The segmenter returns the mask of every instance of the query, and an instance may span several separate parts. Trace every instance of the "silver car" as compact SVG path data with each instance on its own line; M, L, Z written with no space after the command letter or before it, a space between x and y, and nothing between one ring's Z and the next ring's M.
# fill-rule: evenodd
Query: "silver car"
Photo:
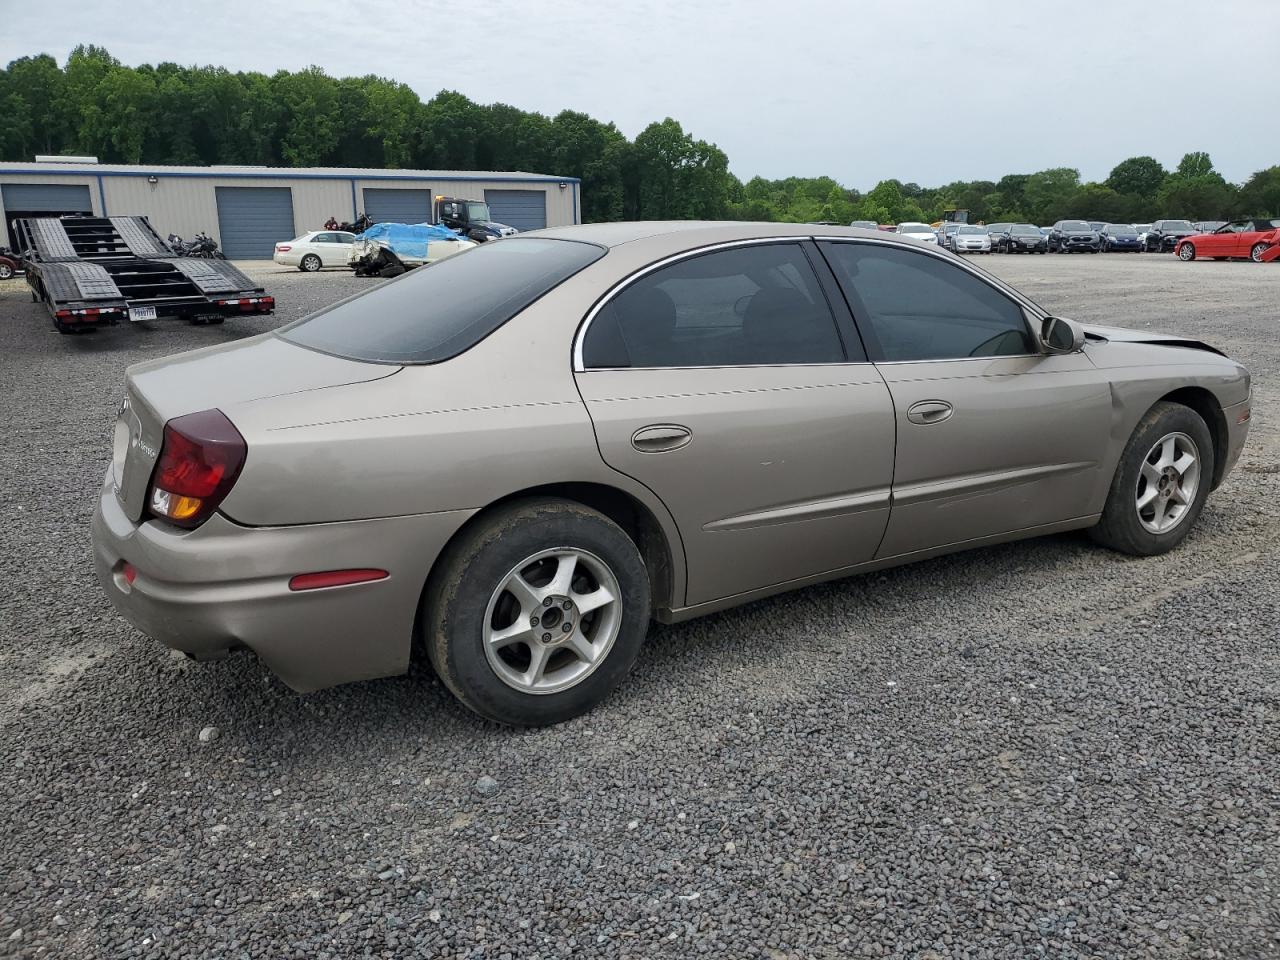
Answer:
M992 247L991 238L987 227L975 225L961 225L952 237L952 250L958 254L967 253L975 253L990 254Z
M1086 328L1048 313L1009 286L947 253L881 232L785 224L619 223L546 230L479 247L342 301L272 333L131 367L92 528L97 575L115 606L144 633L202 660L247 648L298 691L405 672L417 639L445 684L473 711L508 724L548 724L585 712L628 674L653 618L672 623L794 588L976 546L1086 527L1101 544L1135 555L1156 555L1177 546L1238 457L1248 429L1250 380L1246 369L1202 342L1143 331Z

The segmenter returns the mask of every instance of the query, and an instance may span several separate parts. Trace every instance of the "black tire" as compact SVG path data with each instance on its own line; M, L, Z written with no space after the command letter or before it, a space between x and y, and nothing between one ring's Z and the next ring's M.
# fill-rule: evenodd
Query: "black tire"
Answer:
M322 262L318 255L312 254L307 254L300 260L299 269L304 272L318 272L322 267Z
M1250 249L1250 259L1254 262L1262 262L1262 257L1268 248L1268 245L1264 243L1257 243Z
M1089 531L1096 542L1115 550L1138 556L1153 556L1172 550L1187 536L1202 510L1210 489L1215 465L1215 453L1209 428L1197 412L1180 404L1162 401L1155 404L1139 422L1125 447L1115 473L1100 522ZM1159 533L1148 530L1141 522L1135 502L1140 474L1144 460L1157 442L1170 433L1182 433L1190 437L1196 445L1200 462L1199 482L1191 504L1172 529Z
M1190 262L1194 260L1196 256L1195 248L1193 244L1189 243L1184 243L1180 249L1178 256L1184 262Z
M469 709L493 721L516 726L542 726L561 722L587 712L619 685L633 666L648 629L650 614L650 586L648 574L636 545L621 528L600 513L574 502L546 498L517 501L499 508L452 543L433 572L423 596L420 620L430 662L448 689ZM566 546L592 554L607 566L621 591L621 620L613 645L592 672L566 689L544 694L521 692L501 679L490 664L484 650L485 618L491 598L514 566L544 550Z

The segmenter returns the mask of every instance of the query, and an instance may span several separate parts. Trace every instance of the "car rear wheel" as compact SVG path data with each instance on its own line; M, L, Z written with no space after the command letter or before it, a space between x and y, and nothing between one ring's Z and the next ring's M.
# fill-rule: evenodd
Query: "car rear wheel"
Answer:
M1183 262L1194 260L1196 255L1194 245L1190 243L1184 243L1179 250L1178 256Z
M514 502L495 511L450 546L424 592L421 621L430 662L449 690L468 708L489 719L516 726L538 726L561 722L590 710L621 681L634 664L651 618L649 577L636 545L620 527L596 511L569 501L541 499Z
M1262 262L1262 258L1267 249L1267 244L1263 243L1257 243L1250 249L1250 259L1254 262Z
M322 266L321 258L314 254L308 254L301 259L299 267L303 272L316 272L320 270Z
M1158 555L1174 548L1188 535L1206 501L1214 469L1214 450L1208 426L1196 412L1180 404L1162 401L1153 406L1138 424L1126 446L1116 470L1100 522L1090 532L1095 541L1121 552L1142 556Z

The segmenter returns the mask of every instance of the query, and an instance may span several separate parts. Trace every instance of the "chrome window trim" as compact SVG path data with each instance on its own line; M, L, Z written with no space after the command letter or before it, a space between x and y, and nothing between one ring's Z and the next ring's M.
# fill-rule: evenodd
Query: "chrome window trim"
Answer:
M572 356L574 373L637 370L678 370L739 369L778 367L801 367L870 365L870 361L841 361L818 363L765 364L736 365L724 364L714 366L602 367L586 369L583 358L583 342L593 320L610 302L632 284L653 272L675 263L711 252L747 246L784 243L798 245L815 238L807 235L775 236L726 241L681 251L650 264L618 281L604 293L583 319L575 336ZM838 332L839 326L833 313L832 322Z

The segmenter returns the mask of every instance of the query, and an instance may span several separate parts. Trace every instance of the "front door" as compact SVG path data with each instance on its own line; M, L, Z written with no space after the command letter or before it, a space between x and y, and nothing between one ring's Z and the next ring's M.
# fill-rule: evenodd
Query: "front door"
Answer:
M693 605L872 560L887 525L894 450L893 406L887 387L852 336L842 337L804 245L789 242L738 246L701 253L644 274L607 302L592 318L583 338L577 381L595 428L601 454L608 465L648 485L667 506L681 530L688 568L686 605Z
M1041 352L1020 304L972 271L940 257L887 245L831 242L823 245L894 402L897 432L892 514L878 557L886 558L1088 516L1108 479L1100 473L1109 435L1112 406L1109 385L1084 354L1048 355Z

